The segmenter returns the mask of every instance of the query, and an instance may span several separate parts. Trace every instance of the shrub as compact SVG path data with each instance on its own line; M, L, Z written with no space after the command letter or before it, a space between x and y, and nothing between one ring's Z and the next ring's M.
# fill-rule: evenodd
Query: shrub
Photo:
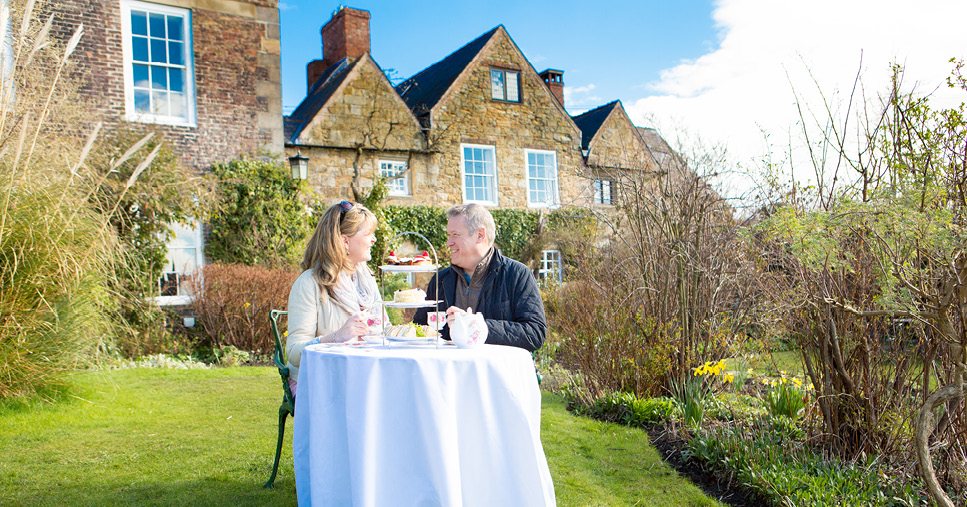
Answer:
M274 269L241 265L212 264L203 268L203 277L196 277L191 281L195 295L192 306L196 314L196 327L201 335L197 346L221 349L231 346L241 350L261 354L270 353L274 347L269 318L270 309L286 309L290 288L300 272L285 268Z
M312 212L325 209L308 195L306 184L301 180L292 179L289 169L280 163L254 159L244 159L213 164L212 172L218 180L219 208L210 218L211 229L205 251L216 263L279 266L298 264L301 260L306 241L319 219Z

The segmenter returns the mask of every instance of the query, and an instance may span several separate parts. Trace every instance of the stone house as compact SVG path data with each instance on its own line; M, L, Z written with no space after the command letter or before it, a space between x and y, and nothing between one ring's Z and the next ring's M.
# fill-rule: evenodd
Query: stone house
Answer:
M201 172L217 161L226 161L264 149L277 153L283 151L279 13L277 0L154 0L147 2L132 0L57 0L46 5L55 18L51 34L66 42L81 22L85 32L73 56L82 84L80 92L93 106L92 126L99 118L108 126L129 123L159 132L185 165ZM169 245L168 268L163 278L163 302L185 302L180 278L204 264L201 227L176 225L175 237Z
M613 203L609 170L655 171L657 163L621 105L617 101L572 118L564 109L563 72L552 68L538 73L501 24L394 87L369 54L369 12L341 7L321 29L323 58L307 64L307 96L283 122L287 156L308 157L306 176L312 187L327 201L359 197L370 189L376 176L400 176L389 182L390 204L423 204L441 206L473 202L491 207L533 209L553 208L564 205L610 207ZM561 260L558 251L544 251L540 271L560 276Z

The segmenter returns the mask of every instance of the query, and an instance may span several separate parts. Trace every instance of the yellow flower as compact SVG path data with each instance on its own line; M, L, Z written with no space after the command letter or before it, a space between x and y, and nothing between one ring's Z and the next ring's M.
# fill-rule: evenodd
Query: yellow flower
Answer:
M782 385L787 383L787 379L785 377L781 378L781 380Z
M752 368L750 368L747 370L747 374L749 375L753 375L754 373Z
M780 373L784 378L786 375L787 374L785 370L781 370L783 371L780 371Z
M244 308L245 306L246 308L250 307L250 303L249 302L245 302L244 304Z
M732 383L734 380L734 375L730 374L727 374L723 375L723 382L730 383Z
M286 331L284 331L283 336L286 337L287 337L288 332Z

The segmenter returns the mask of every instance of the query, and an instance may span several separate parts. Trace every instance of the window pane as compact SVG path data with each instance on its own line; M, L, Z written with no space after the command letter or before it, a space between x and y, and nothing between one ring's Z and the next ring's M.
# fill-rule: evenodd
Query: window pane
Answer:
M150 37L165 38L165 16L157 13L149 13L149 19Z
M143 37L132 37L132 57L134 61L149 62L148 51L148 39Z
M498 70L491 70L491 87L492 99L503 100L504 98L504 93L503 72Z
M494 150L490 149L483 149L482 152L482 158L485 162L492 163L494 160Z
M514 102L519 102L518 85L518 72L506 72L506 93L507 97L506 100Z
M168 42L168 53L169 63L173 65L183 65L184 63L183 52L184 54L184 47L183 43L179 42Z
M164 92L153 91L151 96L152 104L152 113L160 115L169 115L168 98L168 94Z
M184 92L184 69L168 68L169 78L169 90L175 92Z
M151 60L152 63L167 63L166 48L166 44L164 40L151 38L150 40Z
M165 90L168 88L167 83L167 69L164 67L151 67L152 84L152 88L156 90Z
M135 64L133 67L133 82L135 87L144 88L149 88L150 85L149 82L150 67L145 65L139 65Z
M176 41L184 41L183 30L183 19L178 16L167 16L167 35L168 39Z
M169 93L170 101L170 109L169 113L171 116L182 117L187 117L186 111L185 96L183 93Z
M135 105L135 109L137 113L150 113L150 105L149 92L146 90L135 90L134 93Z
M142 35L147 36L148 32L147 27L147 13L142 11L131 11L131 24L132 34L137 35Z

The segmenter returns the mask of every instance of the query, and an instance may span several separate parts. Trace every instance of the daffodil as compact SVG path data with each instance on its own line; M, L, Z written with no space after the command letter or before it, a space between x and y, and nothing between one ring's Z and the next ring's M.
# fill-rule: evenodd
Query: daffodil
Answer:
M245 302L244 305L245 308L247 308L251 306L249 302Z

